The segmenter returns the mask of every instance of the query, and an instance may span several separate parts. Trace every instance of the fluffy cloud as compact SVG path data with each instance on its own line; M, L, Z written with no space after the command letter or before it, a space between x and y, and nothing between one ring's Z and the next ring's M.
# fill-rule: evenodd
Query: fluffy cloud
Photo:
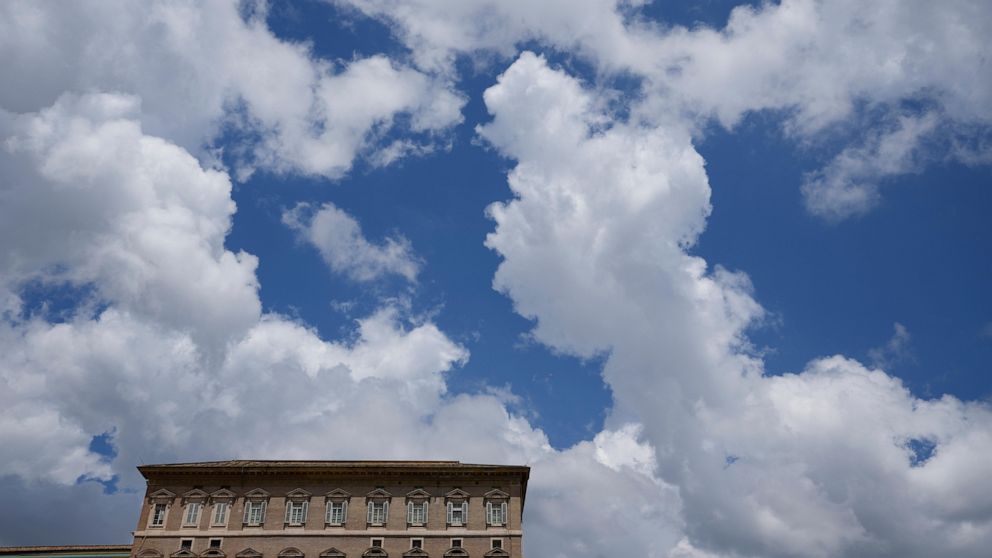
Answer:
M223 131L248 138L229 149L243 178L258 168L280 172L295 172L337 178L349 170L355 158L363 154L382 161L380 136L394 127L408 134L421 153L430 150L436 136L461 120L460 108L465 101L439 81L378 55L335 64L315 57L308 45L281 41L265 25L263 8L242 17L236 1L217 2L158 2L138 5L126 2L82 2L65 5L7 1L0 9L0 50L5 78L0 88L0 107L19 113L38 111L52 104L65 92L114 91L140 98L142 127L150 134L167 138L204 159L203 146ZM395 124L398 115L406 115L408 124Z
M520 313L536 320L533 336L555 349L581 355L607 353L604 376L615 394L610 425L633 420L643 424L643 440L653 449L660 484L677 487L683 525L655 517L652 524L687 537L669 539L671 555L838 556L933 555L952 548L955 555L980 556L992 539L992 491L979 488L973 472L991 451L992 412L986 404L961 402L948 396L932 402L915 398L895 378L839 356L815 361L803 373L778 377L763 377L761 361L750 354L744 330L763 316L744 275L719 269L708 271L705 261L688 254L709 210L709 190L702 162L684 130L615 122L604 130L595 95L582 89L576 80L547 66L543 59L525 52L484 95L494 120L479 133L517 164L507 177L516 199L489 209L497 227L486 243L503 257L494 285L509 295ZM643 552L658 543L647 535L638 543Z
M282 219L285 224L296 231L302 239L317 248L327 265L335 272L344 274L357 281L368 281L390 274L400 275L410 282L415 281L421 265L408 241L402 237L389 237L380 245L370 243L363 235L357 220L328 202L317 209L307 204L301 204L283 213Z
M392 24L398 37L414 50L414 59L424 68L446 67L460 54L512 56L521 42L534 41L586 58L602 76L628 72L642 79L641 102L632 108L637 117L660 125L686 119L698 125L713 117L729 129L750 113L769 110L781 116L785 132L802 143L834 139L838 129L851 130L865 145L844 149L831 164L808 179L805 188L808 207L815 214L837 219L867 211L878 200L877 187L880 178L915 170L928 161L912 157L915 140L938 124L957 131L938 138L929 149L972 165L989 163L988 141L975 141L992 124L992 79L983 66L992 53L986 40L992 19L987 2L974 1L910 6L897 0L879 2L795 0L734 8L724 28L663 26L646 21L639 15L640 2L617 0L534 2L418 0L412 3L389 0L338 0ZM899 125L872 123L871 115L879 111L900 112L906 105L930 107L936 110L906 117Z

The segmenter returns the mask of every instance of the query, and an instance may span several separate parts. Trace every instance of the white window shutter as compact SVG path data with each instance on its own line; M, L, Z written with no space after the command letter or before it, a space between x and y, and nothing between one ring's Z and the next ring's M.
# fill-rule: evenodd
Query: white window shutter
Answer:
M388 523L389 511L389 502L388 500L384 502L383 509L383 524L387 524Z
M501 521L503 525L507 525L509 523L508 519L507 510L507 504L508 503L504 502L501 504L501 508L502 516Z
M429 521L429 517L428 513L429 511L428 507L429 505L428 501L425 500L422 505L423 507L423 512L424 516L423 519L425 526Z
M447 501L447 523L452 525L453 521L453 503L449 501L448 503Z
M325 523L331 523L331 513L333 506L333 502L325 500Z
M248 500L244 500L244 516L243 523L246 524L249 522L249 515L251 504Z
M303 521L304 525L307 522L308 518L308 507L309 502L304 500L303 505Z
M494 525L493 511L493 507L492 502L486 502L486 521L487 525Z
M368 500L367 518L367 522L371 524L372 523L373 515L373 509L374 503L370 500L369 502Z
M413 507L414 505L412 501L408 501L407 504L407 522L409 523L413 523Z
M462 506L463 513L462 514L462 521L464 525L468 525L468 503L467 501L463 501Z
M260 524L264 524L267 505L267 501L262 501L261 504L261 511Z
M291 522L291 518L293 506L293 502L287 499L285 503L285 517L284 521L287 525Z
M346 524L347 520L348 510L348 502L346 499L342 504L342 515L341 520L342 524Z

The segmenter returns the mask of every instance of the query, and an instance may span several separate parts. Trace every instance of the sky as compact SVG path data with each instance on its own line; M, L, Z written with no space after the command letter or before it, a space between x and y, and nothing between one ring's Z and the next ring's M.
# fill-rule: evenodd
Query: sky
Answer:
M219 459L447 459L532 466L524 528L526 553L533 556L768 557L985 556L992 543L992 299L992 219L992 6L985 2L813 1L760 2L609 0L343 0L288 2L20 2L0 2L0 490L0 545L127 543L144 493L138 464Z

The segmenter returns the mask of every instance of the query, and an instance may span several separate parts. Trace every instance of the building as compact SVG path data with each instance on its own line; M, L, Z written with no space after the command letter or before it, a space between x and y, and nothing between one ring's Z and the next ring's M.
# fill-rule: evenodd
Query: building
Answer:
M140 466L148 485L134 537L130 558L316 558L399 557L522 557L522 515L530 467L518 466L463 464L455 461L224 461Z

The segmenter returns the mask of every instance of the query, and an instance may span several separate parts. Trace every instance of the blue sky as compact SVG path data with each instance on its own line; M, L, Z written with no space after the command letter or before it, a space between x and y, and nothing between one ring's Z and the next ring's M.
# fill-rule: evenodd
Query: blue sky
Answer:
M72 7L11 3L0 9L0 65L10 77L0 88L0 346L1 419L0 484L18 500L0 513L0 543L121 542L132 527L143 486L133 467L139 463L230 458L447 458L528 463L535 468L528 514L528 554L604 556L616 551L666 557L980 555L992 540L992 492L981 486L992 454L992 310L990 106L988 7L962 1L913 11L898 2L680 2L466 2L343 0L334 2L158 4L146 11L101 1ZM52 500L70 508L79 525L51 541L41 509ZM640 513L595 515L563 527L559 509L628 509ZM607 497L576 489L591 481L607 487ZM103 510L100 521L86 522L87 509Z

